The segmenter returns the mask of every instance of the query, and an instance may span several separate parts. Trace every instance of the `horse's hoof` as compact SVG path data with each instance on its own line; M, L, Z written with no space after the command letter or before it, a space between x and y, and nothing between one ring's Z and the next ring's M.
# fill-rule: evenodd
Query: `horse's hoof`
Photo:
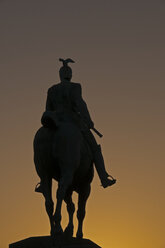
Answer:
M51 231L50 234L51 237L54 238L55 238L56 234L55 235L55 231Z
M76 236L77 239L82 239L83 238L83 234L81 233L77 233Z
M62 246L63 240L63 236L61 235L54 235L52 238L51 236L52 240L52 245L51 243L52 247L50 248L58 248Z
M63 231L62 227L57 227L59 228L55 227L54 230L51 231L51 236L56 238L57 237L61 237L63 235Z
M64 237L68 239L68 238L72 238L73 236L73 226L69 226L68 228L67 226L64 232Z

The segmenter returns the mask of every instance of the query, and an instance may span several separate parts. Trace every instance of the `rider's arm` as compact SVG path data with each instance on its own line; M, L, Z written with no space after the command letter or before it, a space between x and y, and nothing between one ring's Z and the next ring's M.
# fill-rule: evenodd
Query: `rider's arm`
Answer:
M87 106L86 102L83 100L82 95L82 89L80 84L76 84L77 88L76 86L75 97L74 96L75 100L75 104L77 112L79 112L82 117L87 124L89 128L91 128L95 125L94 124L90 116Z
M49 89L47 94L46 107L46 111L53 111L53 106L51 102L51 97L50 96L51 92L50 94L51 90Z

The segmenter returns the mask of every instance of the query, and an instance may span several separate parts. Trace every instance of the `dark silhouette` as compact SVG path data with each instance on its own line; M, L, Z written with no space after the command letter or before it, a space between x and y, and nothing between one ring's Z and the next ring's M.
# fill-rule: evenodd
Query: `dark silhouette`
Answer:
M93 178L92 154L88 146L85 142L81 133L77 126L71 123L64 123L59 126L57 130L41 127L35 136L34 145L34 159L37 172L41 179L42 191L45 198L46 211L47 211L50 221L51 229L51 235L56 235L62 233L61 220L61 207L63 199L66 203L69 216L69 224L65 230L65 234L72 237L73 233L73 216L75 209L72 199L72 193L74 189L79 195L79 199L77 215L79 223L77 234L78 239L83 237L82 228L83 220L85 216L85 209L86 201L90 193L90 184ZM58 181L57 200L55 213L53 216L53 203L51 194L52 178Z
M78 223L77 238L82 238L83 234L82 230L85 213L86 202L90 193L90 185L94 176L93 163L94 163L102 185L105 188L112 185L117 181L106 172L100 145L97 145L96 141L90 129L92 129L100 136L102 135L94 128L94 124L90 116L86 103L82 98L81 85L70 81L72 77L72 71L68 64L69 62L74 64L74 61L70 59L65 60L61 59L59 60L63 62L63 65L59 71L61 82L51 87L48 91L46 106L46 110L43 115L41 121L43 125L36 134L34 141L34 160L37 172L41 180L41 181L36 187L35 191L43 194L45 198L45 204L47 213L49 217L51 228L51 235L56 237L62 234L63 232L61 225L61 208L63 199L66 203L69 216L69 222L64 232L65 237L73 237L73 216L75 209L72 199L72 194L74 190L79 194L78 202L78 209L77 213ZM54 211L52 197L52 179L58 180L57 199L55 214Z

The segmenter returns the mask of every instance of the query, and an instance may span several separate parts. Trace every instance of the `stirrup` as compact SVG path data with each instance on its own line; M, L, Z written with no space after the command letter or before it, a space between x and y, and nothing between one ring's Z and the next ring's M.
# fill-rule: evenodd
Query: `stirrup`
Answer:
M112 178L112 180L117 180L113 178L114 177L108 174L108 177Z
M40 181L36 186L35 188L35 192L42 193L43 191L42 190L42 186Z

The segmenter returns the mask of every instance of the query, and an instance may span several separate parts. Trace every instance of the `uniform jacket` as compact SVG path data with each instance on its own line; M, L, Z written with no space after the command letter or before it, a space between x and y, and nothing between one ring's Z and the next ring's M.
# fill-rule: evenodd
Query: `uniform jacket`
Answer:
M82 92L81 85L78 83L68 82L70 81L65 81L54 85L48 89L47 99L46 104L46 112L49 111L55 111L56 114L60 120L65 121L70 121L74 119L75 115L80 117L78 117L78 118L83 120L86 124L90 128L93 124L86 104L82 97Z

